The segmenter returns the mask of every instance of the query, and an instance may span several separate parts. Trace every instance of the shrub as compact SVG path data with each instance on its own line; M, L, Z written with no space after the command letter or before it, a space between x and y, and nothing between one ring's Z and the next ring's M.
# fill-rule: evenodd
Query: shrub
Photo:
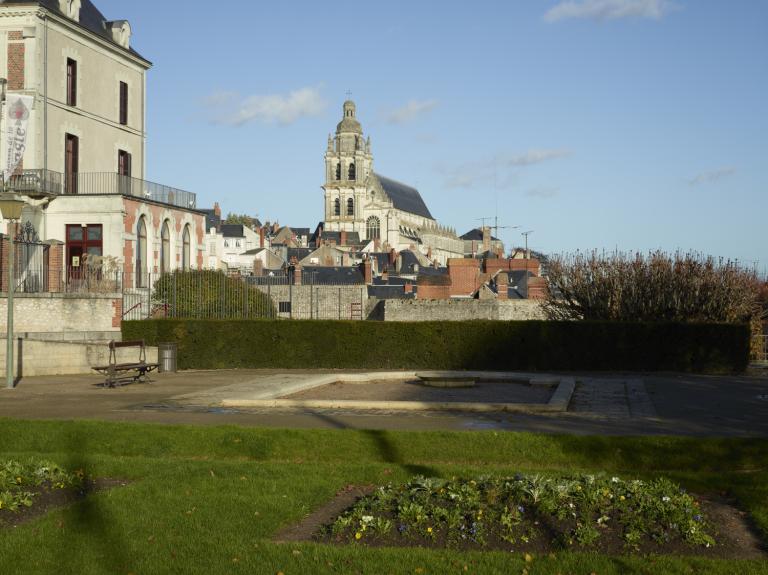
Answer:
M524 321L518 322L479 321L463 322L394 322L299 320L165 320L122 322L123 336L126 340L143 339L150 345L166 341L177 342L179 367L185 369L268 368L510 370L595 370L676 371L726 373L743 371L747 366L749 350L749 328L743 325L712 324Z
M218 318L276 318L276 310L273 302L269 296L246 284L241 278L228 276L221 271L209 270L187 270L162 275L153 285L153 302L167 310L166 316L177 318L206 318L214 316Z
M550 258L549 267L550 291L544 306L551 319L579 319L592 320L750 323L759 311L758 299L759 285L755 272L741 267L737 262L718 260L689 253L669 255L662 252L627 254L618 252L603 256L593 252L588 255L580 253Z

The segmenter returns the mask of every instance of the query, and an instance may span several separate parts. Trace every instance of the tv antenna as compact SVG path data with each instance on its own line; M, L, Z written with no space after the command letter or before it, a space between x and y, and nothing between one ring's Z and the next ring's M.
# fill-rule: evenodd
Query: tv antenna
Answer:
M534 230L531 230L521 233L525 238L525 251L527 257L528 251L528 236L534 232Z

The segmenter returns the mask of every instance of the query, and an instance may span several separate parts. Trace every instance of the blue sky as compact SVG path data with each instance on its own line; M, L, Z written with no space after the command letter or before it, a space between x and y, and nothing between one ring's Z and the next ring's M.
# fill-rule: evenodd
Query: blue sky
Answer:
M373 144L375 168L380 173L418 187L435 217L462 233L480 224L478 218L499 215L500 225L522 227L498 232L507 243L521 244L521 231L532 230L530 245L546 252L598 249L689 250L737 259L768 271L768 112L768 1L639 0L376 2L229 2L225 3L95 0L108 19L127 18L133 25L133 46L155 64L149 76L148 179L197 192L200 206L219 201L224 211L243 212L293 226L314 227L322 217L323 156L328 133L335 130L348 89L358 106L358 116Z

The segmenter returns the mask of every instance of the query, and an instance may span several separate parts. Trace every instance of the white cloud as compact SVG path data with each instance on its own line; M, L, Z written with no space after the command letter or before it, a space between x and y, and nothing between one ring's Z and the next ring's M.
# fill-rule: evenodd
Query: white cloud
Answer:
M305 87L283 95L255 95L244 98L235 93L222 91L215 93L205 100L206 106L218 108L212 115L215 123L240 126L253 121L270 124L290 125L303 117L317 116L326 110L327 104L316 87Z
M493 186L498 189L513 189L517 187L518 181L516 174L519 169L530 167L537 164L569 156L570 152L564 149L533 149L521 154L507 155L500 155L486 160L462 163L448 166L442 165L437 167L437 171L445 176L444 186L449 189L470 189L476 187L484 187Z
M569 155L569 151L562 149L535 149L527 151L524 154L505 157L500 158L500 162L511 167L522 167L529 166L551 160L565 157Z
M559 193L559 188L555 187L539 187L528 190L526 193L527 196L534 197L542 199L548 199L556 197Z
M689 180L689 185L694 186L702 184L713 183L730 176L734 175L736 172L735 168L729 166L710 171L706 171L698 174L693 178Z
M667 0L566 0L560 2L544 14L544 20L550 22L571 19L613 20L627 18L635 18L660 20L666 13L675 8L675 5Z
M415 120L416 118L432 111L438 104L437 100L432 99L422 101L412 100L403 106L392 111L388 114L386 119L389 124L403 124Z

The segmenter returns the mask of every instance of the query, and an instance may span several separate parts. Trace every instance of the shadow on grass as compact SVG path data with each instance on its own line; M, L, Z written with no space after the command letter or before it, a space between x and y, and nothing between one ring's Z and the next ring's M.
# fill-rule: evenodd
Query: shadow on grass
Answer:
M375 430L363 429L358 431L371 439L382 461L399 467L412 475L422 475L428 477L439 477L440 473L433 468L426 466L415 464L405 462L397 446L387 431L381 430ZM312 415L322 420L337 429L352 429L351 427L338 419L334 417L324 413L313 411Z
M94 496L94 486L92 482L87 482L84 487L84 498L65 512L63 528L74 530L79 538L86 539L91 551L89 563L98 565L102 573L129 572L131 556L126 544L126 536L120 524L105 507L104 503ZM85 452L87 448L85 437L79 431L71 431L65 438L65 450L66 455L65 468L70 471L82 470L87 478L93 479L91 466ZM76 566L82 566L83 558L77 554L81 552L77 545L60 545L58 564L61 572L75 572ZM72 565L71 570L66 567Z
M558 444L562 453L567 453L573 462L586 467L609 469L630 469L640 471L651 471L660 470L717 473L728 471L759 471L768 469L768 443L763 439L745 439L670 437L649 436L645 437L622 437L619 441L615 437L551 435L550 440Z

